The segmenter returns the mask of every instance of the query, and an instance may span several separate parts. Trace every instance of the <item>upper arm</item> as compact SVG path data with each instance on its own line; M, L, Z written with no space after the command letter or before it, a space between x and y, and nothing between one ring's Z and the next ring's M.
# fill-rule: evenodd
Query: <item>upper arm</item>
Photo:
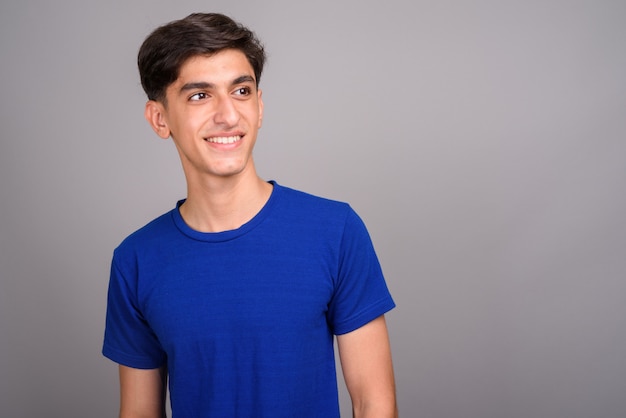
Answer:
M384 316L380 316L362 327L337 337L339 353L345 382L352 400L355 417L367 416L386 417L397 417L394 377L388 333Z
M120 388L120 418L161 418L165 417L165 390L167 378L167 372L165 367L154 369L136 369L121 365L119 366Z

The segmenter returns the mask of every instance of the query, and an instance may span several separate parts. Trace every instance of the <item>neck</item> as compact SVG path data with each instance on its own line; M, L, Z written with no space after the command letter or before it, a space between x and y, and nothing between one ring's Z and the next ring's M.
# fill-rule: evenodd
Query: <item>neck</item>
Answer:
M206 179L202 182L188 181L188 194L187 199L180 209L181 216L191 228L201 232L219 232L236 229L252 219L263 207L271 195L272 185L263 180L254 173L254 175L229 177L216 179Z

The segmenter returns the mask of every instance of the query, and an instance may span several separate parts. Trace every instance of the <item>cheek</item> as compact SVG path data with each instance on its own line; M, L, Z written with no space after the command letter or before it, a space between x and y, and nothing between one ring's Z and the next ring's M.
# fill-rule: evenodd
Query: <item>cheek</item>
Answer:
M173 133L177 133L180 135L192 135L199 130L202 126L206 119L200 112L184 112L186 113L177 114L175 118L172 119L170 125L170 129Z
M257 128L261 128L262 124L263 115L262 108L258 108L260 109L254 109L254 110L250 112L249 117L251 122L256 121L256 124Z

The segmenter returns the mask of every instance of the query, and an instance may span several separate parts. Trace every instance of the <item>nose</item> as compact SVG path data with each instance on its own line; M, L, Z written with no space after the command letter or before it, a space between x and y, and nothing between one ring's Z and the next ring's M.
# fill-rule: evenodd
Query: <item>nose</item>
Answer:
M222 96L217 99L214 117L215 123L231 127L237 124L240 116L233 99L228 96Z

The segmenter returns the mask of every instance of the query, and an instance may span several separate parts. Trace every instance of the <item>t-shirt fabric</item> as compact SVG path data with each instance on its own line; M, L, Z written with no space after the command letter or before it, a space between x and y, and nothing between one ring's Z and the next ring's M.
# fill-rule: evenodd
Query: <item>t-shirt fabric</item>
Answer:
M395 305L388 290L370 238L364 224L348 204L312 196L272 182L273 190L269 200L255 217L238 229L215 233L198 232L186 225L178 209L183 202L126 238L114 252L109 287L103 354L117 363L134 368L149 369L167 365L173 418L214 417L243 418L339 417L333 336L350 332L392 309Z

